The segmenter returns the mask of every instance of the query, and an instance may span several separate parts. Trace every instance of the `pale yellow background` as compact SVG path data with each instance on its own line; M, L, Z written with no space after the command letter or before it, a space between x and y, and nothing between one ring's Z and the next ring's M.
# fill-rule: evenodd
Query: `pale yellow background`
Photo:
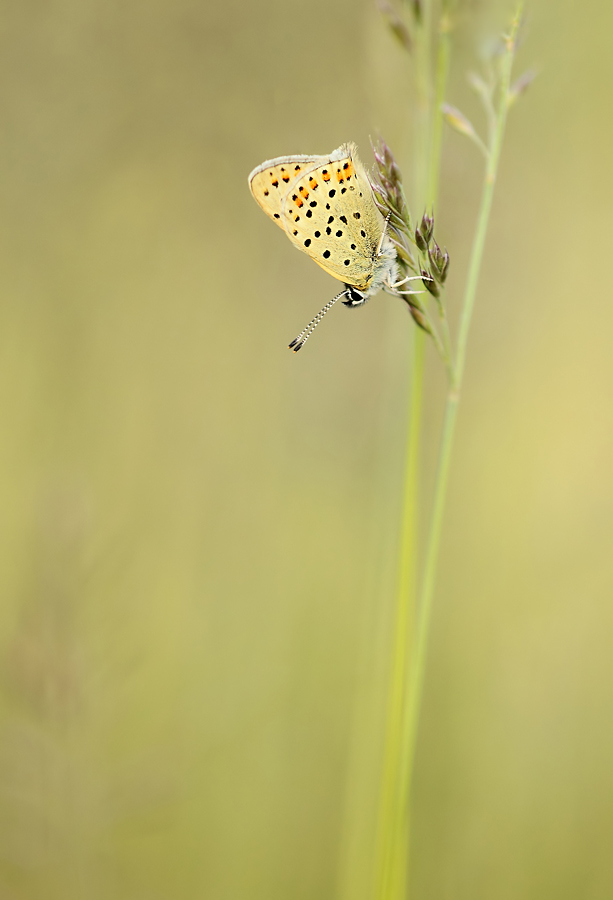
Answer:
M0 897L4 900L367 900L394 573L410 321L399 301L381 295L359 311L336 308L296 358L285 346L336 290L336 283L290 246L256 206L247 189L247 173L265 158L292 153L323 153L354 139L369 162L368 137L380 128L410 173L409 70L367 0L127 0L9 0L2 12L0 59ZM613 573L612 156L613 6L596 0L542 0L530 6L516 73L534 63L541 74L510 117L471 341L452 472L417 766L413 863L415 900L608 900L613 894ZM475 216L481 159L462 137L447 132L437 230L452 255L449 305L457 313ZM506 18L506 4L463 3L449 100L483 125L464 76ZM437 360L429 358L424 493L428 498L444 387Z

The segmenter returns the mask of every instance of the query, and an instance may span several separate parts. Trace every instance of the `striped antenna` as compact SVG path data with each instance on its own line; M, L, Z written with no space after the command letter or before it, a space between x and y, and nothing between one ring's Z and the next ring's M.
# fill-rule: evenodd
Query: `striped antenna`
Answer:
M287 347L295 352L298 352L304 345L324 316L341 297L349 295L349 291L346 289L328 302L303 330Z

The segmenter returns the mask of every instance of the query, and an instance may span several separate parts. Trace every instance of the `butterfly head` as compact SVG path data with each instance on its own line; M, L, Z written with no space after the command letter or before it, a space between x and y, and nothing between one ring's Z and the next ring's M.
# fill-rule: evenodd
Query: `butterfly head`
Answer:
M362 305L368 300L368 293L359 290L351 285L345 284L347 299L342 301L344 305L350 308L354 308Z

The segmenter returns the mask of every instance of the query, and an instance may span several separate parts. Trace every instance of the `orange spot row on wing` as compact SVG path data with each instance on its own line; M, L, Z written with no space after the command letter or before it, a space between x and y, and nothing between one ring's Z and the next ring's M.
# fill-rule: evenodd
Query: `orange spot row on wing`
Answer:
M343 163L342 167L337 169L336 174L337 182L340 184L344 183L345 180L349 181L354 173L354 169L352 163L348 160Z

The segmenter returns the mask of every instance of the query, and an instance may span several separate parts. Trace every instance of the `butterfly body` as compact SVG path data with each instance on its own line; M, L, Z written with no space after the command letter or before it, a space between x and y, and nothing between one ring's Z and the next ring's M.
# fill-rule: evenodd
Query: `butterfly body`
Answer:
M328 273L345 284L349 292L345 305L357 306L376 293L386 284L394 281L396 272L396 252L390 239L385 234L385 223L376 206L367 174L357 155L355 144L344 144L329 155L280 157L263 163L250 174L249 183L252 194L265 213L281 228L296 247L307 254Z

